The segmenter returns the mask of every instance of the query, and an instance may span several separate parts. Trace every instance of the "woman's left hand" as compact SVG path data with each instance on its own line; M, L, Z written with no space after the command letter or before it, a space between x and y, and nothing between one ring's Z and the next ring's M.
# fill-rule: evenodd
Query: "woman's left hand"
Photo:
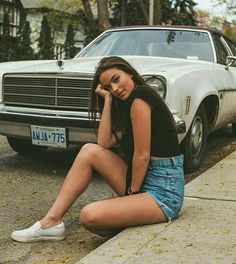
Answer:
M105 98L106 97L108 97L106 96L112 97L111 93L110 92L105 90L106 89L103 89L101 84L97 84L99 85L97 86L95 92L99 95L100 95Z

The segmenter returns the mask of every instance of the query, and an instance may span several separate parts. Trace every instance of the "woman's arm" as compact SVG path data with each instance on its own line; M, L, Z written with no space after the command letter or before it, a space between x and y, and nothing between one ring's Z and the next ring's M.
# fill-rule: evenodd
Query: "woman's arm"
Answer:
M101 118L98 129L98 144L103 147L106 148L108 148L116 144L117 142L117 140L115 136L112 132L112 126L111 113L112 99L112 95L107 91L106 91L99 86L101 85L99 85L96 90L96 94L97 93L102 96L103 96L104 100L104 105L102 113Z
M151 106L143 100L136 98L131 107L131 118L133 130L134 148L134 153L132 161L132 180L131 185L132 189L136 192L140 190L147 168L150 159L151 137Z

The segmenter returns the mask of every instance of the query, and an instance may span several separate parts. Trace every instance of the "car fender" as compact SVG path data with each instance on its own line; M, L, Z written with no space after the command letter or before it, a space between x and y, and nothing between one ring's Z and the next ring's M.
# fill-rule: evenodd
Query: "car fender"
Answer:
M207 76L207 68L204 67L196 69L193 68L188 70L182 71L182 75L180 72L173 74L173 72L168 74L170 76L166 76L166 79L170 81L167 84L167 91L166 102L170 109L176 109L179 113L179 117L186 122L186 133L187 133L191 125L193 119L199 107L206 98L210 96L216 96L219 102L219 94L213 80Z

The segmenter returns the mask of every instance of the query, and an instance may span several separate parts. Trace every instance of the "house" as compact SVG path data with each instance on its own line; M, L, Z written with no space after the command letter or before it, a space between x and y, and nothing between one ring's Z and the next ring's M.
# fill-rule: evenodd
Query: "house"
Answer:
M1 0L0 3L0 35L2 35L3 31L3 21L4 13L7 12L8 12L9 16L10 28L10 36L15 37L16 37L17 31L18 25L19 27L19 16L20 10L22 7L21 1L19 0Z
M70 23L74 26L75 30L75 49L80 50L83 46L85 37L83 33L83 27L81 23L76 15L77 7L72 8L66 12L60 10L54 6L50 7L44 5L43 3L47 1L31 0L0 0L0 35L2 34L2 30L3 16L5 12L9 13L10 24L11 26L10 32L11 36L15 37L17 33L17 29L19 25L20 11L22 7L26 10L27 16L27 20L29 21L31 29L31 37L32 47L37 54L38 48L38 40L41 28L42 17L46 14L50 21L50 16L54 18L52 20L55 24L51 24L54 43L54 50L55 58L64 58L64 44L66 37L67 27Z
M83 48L83 44L85 37L83 33L83 28L75 13L78 9L72 9L65 12L62 11L57 8L56 5L51 7L45 6L47 4L42 4L47 1L29 0L20 0L27 13L27 19L30 23L32 34L31 32L32 44L33 49L37 52L37 41L41 28L41 23L42 19L45 14L52 17L53 16L54 25L52 25L52 30L54 42L54 50L55 58L64 58L64 44L66 37L67 27L70 23L74 26L75 30L75 46L78 50Z

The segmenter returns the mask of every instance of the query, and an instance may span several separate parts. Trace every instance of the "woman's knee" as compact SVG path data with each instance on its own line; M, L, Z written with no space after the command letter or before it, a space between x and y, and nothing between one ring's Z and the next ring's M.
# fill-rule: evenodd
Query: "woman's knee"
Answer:
M97 145L99 144L91 143L86 143L86 144L82 146L80 150L78 155L85 155L92 158L98 154L101 150L101 146Z
M83 227L89 230L94 229L98 226L99 220L99 216L97 211L96 210L96 206L94 206L94 203L93 203L86 206L81 210L80 217L80 222Z

